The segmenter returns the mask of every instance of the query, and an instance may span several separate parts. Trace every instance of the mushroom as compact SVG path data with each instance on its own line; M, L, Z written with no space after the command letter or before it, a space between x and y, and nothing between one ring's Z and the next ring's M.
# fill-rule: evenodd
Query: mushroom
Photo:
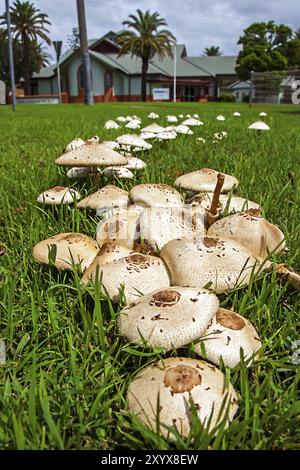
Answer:
M97 167L101 166L122 165L127 163L127 159L122 155L118 153L102 143L93 142L91 143L87 143L83 146L74 150L68 152L59 157L55 162L58 165L75 167Z
M138 220L141 212L137 209L129 209L120 209L116 211L100 224L97 227L96 236L99 246L108 241L112 241L118 244L132 249L139 238L139 233Z
M200 210L193 210L193 208L180 207L147 207L141 214L139 222L141 239L145 241L147 246L151 247L154 252L158 249L161 249L165 244L171 240L189 235L195 234L206 235L205 220L205 212L201 207Z
M182 122L182 125L191 126L200 126L204 124L203 122L198 119L194 118L190 118L185 120Z
M262 112L258 115L261 117L266 117L267 115L267 113L263 112Z
M169 273L162 259L157 257L134 252L126 257L101 266L101 274L102 284L104 288L113 302L118 303L123 300L120 291L123 287L123 292L125 299L125 304L129 304L134 301L142 295L160 289L168 288L170 285Z
M139 148L143 150L150 150L152 147L152 145L145 141L140 137L136 135L132 134L125 134L121 136L120 136L116 139L117 143L121 145L124 145L135 148Z
M89 208L91 209L105 211L114 207L126 207L130 202L128 192L116 186L112 185L108 185L104 187L91 194L79 202L77 206L79 208Z
M245 247L234 240L227 240L205 236L193 235L170 241L161 249L160 255L167 265L171 274L172 285L180 285L192 287L208 287L217 293L222 293L227 291L236 287L247 285L250 280L252 271L258 266L256 260L252 254Z
M141 128L141 132L147 132L156 134L159 133L163 132L165 130L164 127L161 126L156 123L154 123L147 126L142 129Z
M196 359L182 358L169 358L155 363L139 371L129 386L127 395L129 411L135 415L148 427L155 432L159 431L166 439L175 439L171 429L175 430L183 437L188 437L191 427L191 418L192 404L202 425L209 431L214 430L224 419L226 427L232 421L238 409L237 402L238 397L233 387L221 371L207 362Z
M140 138L142 138L144 140L148 140L156 138L157 134L152 132L141 132L140 134Z
M77 139L72 140L66 147L64 151L66 153L72 150L74 150L84 145L85 143L82 139L78 138L75 138Z
M216 118L216 120L221 121L225 121L225 117L222 115L218 115Z
M183 119L184 117L184 115L183 114L179 114L178 117L179 119Z
M105 122L104 127L104 128L109 130L112 129L118 129L120 127L116 122L112 120L109 120Z
M206 234L211 237L218 237L229 240L233 240L244 246L258 260L262 262L268 257L269 253L274 253L282 251L285 247L284 235L279 228L262 218L260 211L255 209L250 209L246 211L225 217L213 223Z
M177 286L162 290L157 290L141 297L122 310L118 319L118 325L121 332L130 342L141 343L144 339L149 346L163 348L167 351L173 348L180 348L201 337L205 332L209 323L215 315L219 306L219 302L216 295L204 289L195 289Z
M276 265L276 273L283 277L287 279L288 282L295 290L300 291L300 274L296 272L292 269L283 264L278 264L280 265Z
M198 142L205 143L206 142L204 138L200 137L199 137L195 140Z
M95 281L97 270L97 266L100 273L100 267L104 265L123 258L131 254L132 250L128 249L128 248L121 245L116 244L110 241L107 242L102 244L102 245L91 264L89 266L85 271L81 279L81 283L85 285L91 281Z
M223 138L224 137L222 132L218 133L214 133L214 136L213 134L214 139L222 140Z
M115 177L119 179L132 179L134 176L132 172L127 168L125 167L112 166L104 169L102 173L104 176L111 177Z
M114 150L120 150L120 146L117 142L113 141L102 141L102 144L106 145L105 146L110 148Z
M136 157L127 157L128 161L128 163L123 167L132 170L141 170L145 169L147 165L146 164L144 161Z
M195 115L194 113L192 117L196 119L199 119L199 115L196 113Z
M88 167L74 167L69 170L68 170L66 174L68 178L73 179L79 178L83 178L95 174L97 170L93 171L94 170Z
M179 125L174 128L175 132L179 134L192 135L193 133L193 132L189 127L182 124Z
M239 117L242 115L238 112L234 112L233 115L235 117Z
M218 210L222 215L225 211L228 214L241 212L245 210L252 209L260 210L259 204L238 196L231 194L226 194L220 194L219 199ZM189 204L193 206L201 205L205 210L209 210L211 206L213 195L213 193L206 192L208 193L201 193L197 194L190 199Z
M96 241L87 235L80 233L60 233L40 242L34 246L32 254L34 259L43 264L54 264L55 267L60 270L68 270L72 269L73 265L81 265L82 270L90 265L99 250L99 247Z
M166 131L156 134L156 136L159 141L166 140L171 140L176 139L177 135L175 131Z
M128 122L125 126L126 128L133 129L139 129L141 124L140 125L140 121L136 119L132 119L132 120Z
M195 346L195 351L198 355L203 356L202 349L204 346L206 359L219 366L222 359L226 367L233 368L240 362L242 352L243 360L248 361L261 347L261 342L257 332L253 325L247 320L240 315L230 310L219 308L214 317L211 321L204 335ZM247 364L250 365L252 361Z
M116 118L117 121L122 123L126 122L126 118L124 116L120 116Z
M175 180L175 185L187 190L195 192L214 192L217 182L218 172L212 169L204 168L187 174L182 175ZM222 188L222 192L225 193L230 191L239 184L238 180L234 177L230 175L225 174L225 178L224 183Z
M57 186L45 191L40 194L37 199L37 202L42 203L48 205L54 205L69 204L73 203L81 198L81 196L79 192L71 188L59 186Z
M158 119L159 117L160 116L156 113L152 112L148 114L148 118L151 119Z
M135 186L132 188L129 194L130 199L135 203L146 207L159 206L182 206L183 202L183 199L180 193L173 188L165 184L160 183L156 184L146 183Z
M257 130L258 132L265 131L271 130L270 129L270 128L265 122L261 121L257 121L253 123L247 128L253 130Z
M178 121L177 117L174 115L168 115L167 118L167 122L172 123L177 123Z

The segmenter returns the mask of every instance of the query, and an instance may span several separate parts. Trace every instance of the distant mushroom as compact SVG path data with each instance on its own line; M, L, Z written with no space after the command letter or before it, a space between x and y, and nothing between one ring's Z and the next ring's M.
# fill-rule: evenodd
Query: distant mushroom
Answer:
M155 133L155 134L163 132L165 129L165 128L161 126L156 123L153 123L141 129L141 132L144 132Z
M216 295L204 289L195 289L177 286L162 290L157 290L141 297L122 310L118 318L118 326L121 332L130 342L141 343L145 342L152 347L160 347L168 350L182 347L199 338L205 333L210 322L216 314L219 306L219 302Z
M263 131L267 131L271 129L270 128L265 122L261 121L257 121L249 125L248 129L255 130L259 132Z
M177 117L174 115L168 115L167 118L167 122L172 123L177 123L178 121Z
M52 205L71 204L82 197L79 192L71 188L59 186L56 186L41 193L37 198L37 202L42 203L48 205Z
M170 140L176 139L177 135L175 131L166 131L156 134L156 137L159 141Z
M194 118L193 119L192 117L187 119L182 122L182 125L191 126L199 126L203 125L203 122L198 119Z
M221 121L225 121L225 117L222 115L218 115L216 118L216 120Z
M104 128L108 130L113 129L118 129L120 127L116 122L112 120L109 120L105 122L104 127Z
M158 119L159 117L160 116L156 113L152 112L148 114L148 118L151 119Z
M258 115L261 117L266 117L267 115L267 113L263 112L262 112Z
M66 153L72 150L74 150L84 145L85 143L86 142L79 138L75 138L77 139L72 140L66 147L64 151Z
M200 137L199 137L195 140L198 142L205 143L206 142L204 138Z
M176 125L175 129L174 129L176 133L180 134L189 135L193 135L193 132L188 126L181 124L177 126Z
M135 376L128 389L128 401L129 411L135 415L149 428L155 432L159 431L166 439L174 439L174 435L170 432L170 428L175 430L183 437L188 437L191 427L191 399L200 422L207 430L211 431L224 420L226 428L233 419L238 409L237 402L238 397L230 382L226 381L224 375L220 370L208 363L200 360L178 357L180 358L169 358L146 367Z
M195 192L214 192L217 182L218 172L212 169L207 168L203 168L203 169L182 175L175 180L175 185L187 190ZM222 189L222 194L230 191L239 184L238 180L234 177L230 175L224 174L225 176L224 183Z
M119 136L116 140L117 144L124 145L134 148L132 149L138 148L144 150L150 150L153 146L147 142L140 137L136 135L132 134L126 134Z
M106 211L112 208L117 207L126 207L130 204L129 196L128 192L116 186L112 185L107 185L93 193L88 196L79 202L77 206L79 209L86 208L97 210Z
M198 355L203 356L202 349L204 346L206 359L219 366L222 359L226 367L233 368L240 362L241 356L241 351L245 361L247 361L260 349L262 344L257 332L253 325L247 320L240 315L230 310L219 308L214 317L211 321L204 335L195 346L195 351ZM249 361L248 365L252 364Z
M116 119L117 121L122 123L126 122L126 118L123 116L118 116Z
M122 165L127 163L127 160L124 156L105 145L105 144L96 142L92 142L76 149L68 152L56 159L55 163L58 165L75 167L97 167L101 166Z
M155 139L157 135L156 133L152 132L146 132L142 131L139 136L144 140L146 140Z
M242 115L238 112L234 112L233 115L235 117L239 117Z
M60 233L40 242L34 246L32 254L34 259L43 264L54 264L55 267L60 270L69 270L73 268L73 265L81 265L82 270L88 267L95 257L99 249L99 247L96 241L90 237L81 233L68 233Z
M136 130L134 129L139 129L141 125L140 121L136 119L132 119L132 120L128 122L125 126L127 128L132 129Z
M135 203L147 207L156 206L170 206L174 207L183 205L183 199L180 193L170 186L160 183L145 183L133 187L129 194L130 199Z
M193 235L170 241L161 249L160 254L161 258L165 261L171 274L172 285L180 285L192 287L208 287L217 293L222 293L227 291L236 287L247 285L250 280L252 272L256 270L257 266L257 262L254 256L242 245L234 240L215 238L205 236Z

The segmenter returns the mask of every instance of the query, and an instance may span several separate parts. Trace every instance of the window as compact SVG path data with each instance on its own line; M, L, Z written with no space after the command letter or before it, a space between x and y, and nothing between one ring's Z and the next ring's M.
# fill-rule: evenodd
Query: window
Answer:
M82 90L84 87L84 74L83 67L81 64L78 70L78 88ZM92 81L92 70L91 72L91 83Z
M104 76L104 80L105 90L110 89L108 88L112 88L113 84L113 80L112 73L110 71L106 71Z

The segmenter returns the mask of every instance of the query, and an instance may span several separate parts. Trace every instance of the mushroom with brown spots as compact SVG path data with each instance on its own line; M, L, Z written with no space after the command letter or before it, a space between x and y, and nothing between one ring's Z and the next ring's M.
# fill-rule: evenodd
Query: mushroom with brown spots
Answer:
M207 290L175 286L167 289L155 291L142 297L123 309L118 318L118 326L123 335L130 341L137 343L141 343L145 340L148 345L154 347L161 347L167 350L174 348L180 348L202 336L205 332L209 323L215 315L219 306L218 298L212 293Z
M133 187L129 194L130 199L135 203L146 207L161 206L170 206L174 207L183 205L183 199L180 193L173 188L165 184L160 183L154 184L149 183L145 183Z
M42 203L46 205L52 205L71 204L80 199L81 196L79 192L71 188L59 186L56 186L45 191L40 194L37 199L37 202Z
M207 168L203 168L203 169L188 173L178 177L175 181L175 185L187 190L195 192L214 192L217 182L218 172L212 169ZM224 174L225 176L224 183L222 189L222 194L230 191L239 184L238 180L234 177L230 175Z
M86 142L85 145L70 151L57 158L55 162L58 165L76 167L93 167L117 165L123 165L127 164L127 158L122 155L114 150L110 148L106 145L98 142L93 141L91 142Z
M225 365L230 368L235 367L240 361L242 352L243 360L247 361L252 357L256 358L255 354L260 349L262 344L257 332L253 325L247 320L240 315L230 310L219 308L207 329L205 334L195 346L195 350L197 354L202 355L202 347L204 346L206 357L207 359L217 365L220 365L222 359ZM248 361L249 366L252 361Z
M128 192L116 186L112 185L107 185L88 196L82 200L78 203L77 207L81 209L82 208L87 208L97 210L103 212L115 207L127 207L130 202Z
M96 238L100 246L107 241L112 241L115 243L132 249L140 236L138 222L140 215L140 210L129 208L127 209L120 209L113 212L113 214L98 225L96 233Z
M232 194L220 194L219 198L218 209L219 214L221 215L225 213L229 214L241 212L250 209L254 209L259 210L260 208L259 204L239 196ZM197 194L190 199L189 202L190 205L195 206L199 205L205 209L205 210L209 210L211 206L213 195L213 193L207 193L201 193Z
M192 400L199 419L205 428L211 431L224 419L226 427L232 421L237 411L237 395L231 384L226 381L223 372L203 361L189 358L170 358L146 367L137 374L129 386L127 397L128 397L129 411L138 417L151 430L156 431L158 422L160 432L166 439L174 439L173 433L168 428L175 428L182 437L187 437L190 431L192 418L191 405Z

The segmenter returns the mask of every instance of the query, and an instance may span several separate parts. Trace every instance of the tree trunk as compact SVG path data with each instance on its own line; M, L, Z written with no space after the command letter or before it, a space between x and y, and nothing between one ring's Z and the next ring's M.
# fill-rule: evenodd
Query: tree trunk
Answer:
M148 59L142 59L142 74L141 91L142 101L145 102L147 98L147 79L148 63Z
M23 64L24 74L25 84L24 82L25 95L30 95L31 91L31 87L30 66L30 62L29 39L27 35L23 35Z

